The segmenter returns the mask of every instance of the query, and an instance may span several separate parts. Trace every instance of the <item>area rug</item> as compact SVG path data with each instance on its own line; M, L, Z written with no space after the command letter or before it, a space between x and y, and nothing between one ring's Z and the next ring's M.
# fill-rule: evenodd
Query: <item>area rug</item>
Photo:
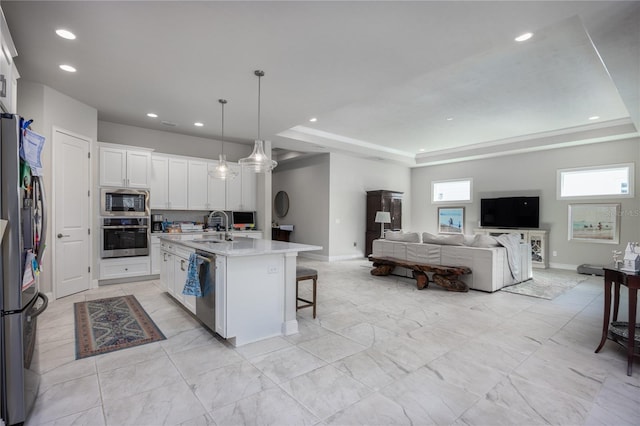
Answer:
M552 300L567 291L571 289L580 283L588 279L588 276L582 276L566 271L540 270L534 270L532 279L525 282L500 289L501 291L529 296L543 299Z
M133 295L128 295L75 303L74 303L76 347L76 359L79 359L167 339L151 319Z

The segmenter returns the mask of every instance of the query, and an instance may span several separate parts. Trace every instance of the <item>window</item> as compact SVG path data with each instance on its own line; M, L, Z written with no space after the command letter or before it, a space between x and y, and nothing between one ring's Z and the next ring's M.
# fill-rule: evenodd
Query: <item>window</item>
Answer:
M463 179L443 181L436 181L432 182L432 203L458 202L471 202L472 200L471 196L472 192L472 179L468 178L469 179Z
M633 163L623 164L558 170L558 199L571 198L612 198L633 197L634 166Z

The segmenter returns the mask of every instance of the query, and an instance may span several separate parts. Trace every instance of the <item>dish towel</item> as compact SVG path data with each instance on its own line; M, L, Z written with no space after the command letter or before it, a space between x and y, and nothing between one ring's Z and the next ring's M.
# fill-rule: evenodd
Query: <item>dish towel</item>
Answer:
M189 262L187 272L187 277L184 288L182 294L191 296L202 297L203 293L200 284L200 278L199 274L200 266L204 261L196 254L192 253L189 258Z

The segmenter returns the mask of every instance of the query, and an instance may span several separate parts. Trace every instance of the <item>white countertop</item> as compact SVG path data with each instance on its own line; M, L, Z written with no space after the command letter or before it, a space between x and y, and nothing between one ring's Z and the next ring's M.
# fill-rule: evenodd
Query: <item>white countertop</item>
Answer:
M172 234L168 233L158 234L161 240L180 244L184 246L211 253L226 256L253 256L258 255L322 250L321 246L310 245L269 240L239 237L235 237L233 241L223 241L205 234L198 238L193 239L192 233L185 234L177 233Z

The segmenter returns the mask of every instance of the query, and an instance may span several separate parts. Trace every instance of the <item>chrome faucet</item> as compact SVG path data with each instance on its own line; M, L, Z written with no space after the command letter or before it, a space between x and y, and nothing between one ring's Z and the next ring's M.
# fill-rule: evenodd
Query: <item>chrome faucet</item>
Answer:
M224 240L228 241L232 241L233 240L232 235L229 231L228 233L229 227L229 219L227 214L223 211L218 210L214 210L209 214L208 221L209 223L213 217L214 217L216 213L221 213L223 216L225 220L224 225Z

